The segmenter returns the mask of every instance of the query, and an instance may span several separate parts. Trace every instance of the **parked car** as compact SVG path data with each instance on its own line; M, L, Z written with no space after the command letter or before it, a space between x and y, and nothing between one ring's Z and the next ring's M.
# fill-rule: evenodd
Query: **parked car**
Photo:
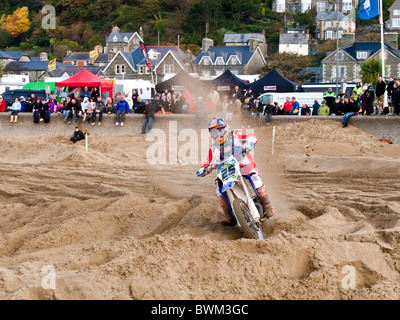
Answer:
M27 99L32 93L36 95L35 96L40 98L41 99L46 99L46 95L45 90L29 89L17 89L13 90L8 90L1 94L6 104L6 106L11 106L14 101L15 97L19 98L23 96Z

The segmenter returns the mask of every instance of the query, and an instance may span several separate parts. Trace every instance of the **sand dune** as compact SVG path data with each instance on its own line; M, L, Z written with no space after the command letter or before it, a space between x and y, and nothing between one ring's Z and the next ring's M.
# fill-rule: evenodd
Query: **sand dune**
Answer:
M146 151L153 142L146 140L145 136L91 137L89 154L85 152L84 144L71 145L66 137L47 138L4 136L0 138L1 181L0 188L0 298L5 299L400 299L400 171L400 146L386 144L370 134L354 127L342 128L339 122L311 120L303 123L279 124L276 128L276 144L272 155L272 127L255 128L259 140L255 154L256 161L275 207L276 216L264 225L267 241L245 240L238 229L223 227L219 222L222 217L213 187L214 175L199 180L193 175L198 165L149 165L145 158ZM343 284L348 265L355 271L355 290ZM55 270L55 289L43 286L47 268Z

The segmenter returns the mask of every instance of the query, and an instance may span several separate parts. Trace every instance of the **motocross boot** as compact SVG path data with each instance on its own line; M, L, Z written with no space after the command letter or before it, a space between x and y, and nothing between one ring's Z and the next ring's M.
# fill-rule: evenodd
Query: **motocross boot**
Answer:
M261 188L257 189L257 193L258 193L261 204L263 208L264 213L263 214L263 218L265 217L269 219L270 218L274 215L274 213L273 208L269 200L265 186L264 186Z
M222 196L220 197L219 198L219 202L222 209L224 213L224 217L225 216L221 223L225 226L234 226L237 224L237 220L236 219L233 215L232 210L229 205L226 199Z

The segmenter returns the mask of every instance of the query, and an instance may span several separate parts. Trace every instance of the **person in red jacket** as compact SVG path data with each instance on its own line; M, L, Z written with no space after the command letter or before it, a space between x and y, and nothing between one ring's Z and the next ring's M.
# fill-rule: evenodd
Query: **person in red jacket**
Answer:
M6 110L5 111L6 106L5 101L4 101L2 96L0 94L0 112L5 112Z
M293 101L291 101L290 97L286 97L286 103L285 101L283 108L284 106L285 113L286 115L290 115L292 109L293 103Z

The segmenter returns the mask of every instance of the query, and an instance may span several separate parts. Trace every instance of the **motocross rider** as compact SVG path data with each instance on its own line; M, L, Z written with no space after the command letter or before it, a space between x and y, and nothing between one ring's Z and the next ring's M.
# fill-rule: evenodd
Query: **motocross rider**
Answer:
M232 154L238 162L244 158L240 165L242 175L249 175L252 179L254 185L258 193L264 212L263 216L269 218L274 214L272 206L268 198L266 189L259 174L253 159L249 152L256 147L257 139L255 135L237 130L230 130L229 126L223 118L215 118L208 124L208 129L214 142L210 148L208 154L207 159L196 173L197 177L203 177L210 173L212 168L221 161L229 158ZM216 190L220 205L224 213L225 217L221 224L228 226L234 226L238 223L232 213L232 209L226 199L219 191L222 183L218 177L215 181Z

